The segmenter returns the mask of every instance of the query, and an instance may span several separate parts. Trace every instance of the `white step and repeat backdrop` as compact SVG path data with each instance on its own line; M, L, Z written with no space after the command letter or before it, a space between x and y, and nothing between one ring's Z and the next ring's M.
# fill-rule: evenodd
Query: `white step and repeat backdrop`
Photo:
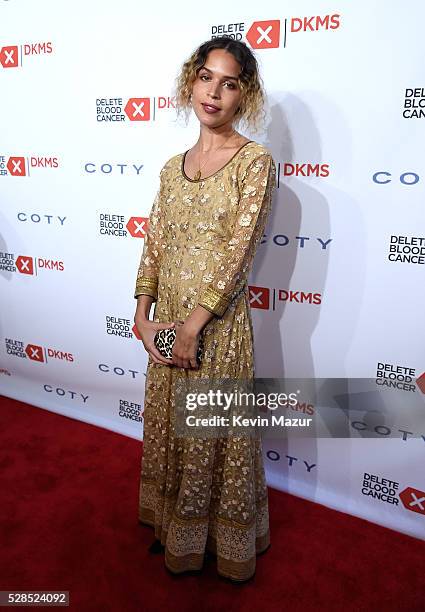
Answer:
M198 137L198 124L193 115L187 128L176 116L172 94L175 78L183 61L203 41L224 32L250 44L258 58L268 96L266 131L248 135L270 148L280 173L273 211L250 278L251 303L256 339L256 373L258 377L368 378L387 393L404 393L405 403L388 425L361 415L348 423L346 437L264 441L264 455L269 485L425 539L425 426L411 419L409 407L425 397L424 302L425 241L424 208L425 74L424 3L418 1L265 1L254 8L242 2L186 3L148 4L131 0L113 1L0 0L0 228L0 382L2 394L141 440L146 354L133 328L135 279L143 243L144 229L158 184L158 172L168 158L191 147ZM314 414L315 406L303 406L305 413Z

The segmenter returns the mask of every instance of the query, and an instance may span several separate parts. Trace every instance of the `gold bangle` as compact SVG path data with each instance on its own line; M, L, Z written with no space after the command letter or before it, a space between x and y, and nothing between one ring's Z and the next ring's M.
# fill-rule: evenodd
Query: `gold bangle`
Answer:
M156 300L158 291L158 279L153 277L141 276L137 278L135 293L134 295L135 299L138 295L146 294L144 295L149 295Z

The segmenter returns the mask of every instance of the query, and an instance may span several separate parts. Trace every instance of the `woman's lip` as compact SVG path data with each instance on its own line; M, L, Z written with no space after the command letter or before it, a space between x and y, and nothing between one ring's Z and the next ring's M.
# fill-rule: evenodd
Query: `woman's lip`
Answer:
M209 113L214 113L219 111L220 109L214 107L203 103L202 105L205 111Z

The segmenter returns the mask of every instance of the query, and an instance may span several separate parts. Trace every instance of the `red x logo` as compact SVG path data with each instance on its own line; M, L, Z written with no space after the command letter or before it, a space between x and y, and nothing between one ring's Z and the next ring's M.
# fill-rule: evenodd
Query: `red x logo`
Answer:
M131 217L127 223L126 226L127 229L132 236L138 238L145 238L148 226L148 217Z
M249 286L249 297L250 307L253 308L268 309L270 300L270 292L269 288L254 286Z
M21 255L17 257L16 262L16 266L19 272L24 274L33 275L34 273L34 262L32 257L26 256L21 256Z
M4 68L9 68L18 67L18 48L15 44L14 46L10 46L2 47L0 51L0 62Z
M146 121L150 120L150 98L130 98L127 103L124 110L128 117L132 121Z
M43 351L42 347L40 346L30 344L26 347L25 351L29 359L40 362L44 362L44 358Z
M9 171L10 175L15 176L26 176L25 161L25 157L9 157L7 164L7 168Z
M278 48L280 39L280 20L269 20L267 21L255 21L251 26L246 36L247 39L252 48L257 49L261 49Z
M411 487L408 487L400 493L399 496L405 508L411 511L425 515L425 492Z

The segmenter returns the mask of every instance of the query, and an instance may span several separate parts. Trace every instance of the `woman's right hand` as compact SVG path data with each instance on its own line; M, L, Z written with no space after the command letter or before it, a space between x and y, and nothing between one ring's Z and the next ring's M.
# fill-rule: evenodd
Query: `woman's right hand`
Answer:
M135 318L135 324L143 343L145 349L151 357L154 363L166 365L173 365L173 360L165 358L154 345L154 337L157 331L163 329L167 329L175 327L175 322L165 323L159 323L151 321L147 319L141 319Z

